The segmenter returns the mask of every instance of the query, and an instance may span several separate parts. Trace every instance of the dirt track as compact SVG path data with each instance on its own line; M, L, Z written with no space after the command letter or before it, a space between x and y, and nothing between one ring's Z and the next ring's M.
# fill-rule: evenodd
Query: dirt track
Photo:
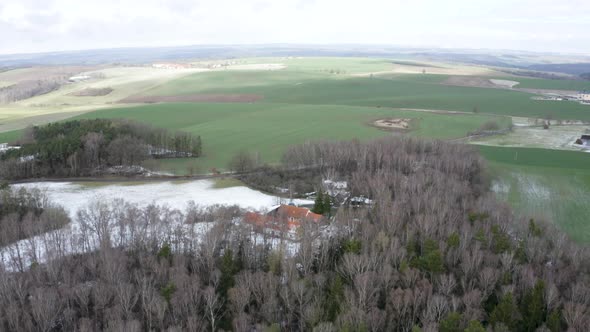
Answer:
M232 103L249 103L258 101L263 99L263 96L251 94L192 94L188 95L155 96L131 96L118 101L118 103L153 103L176 102L209 102Z
M480 77L472 76L451 76L442 83L443 85L460 86L471 87L494 88L502 88L502 86L499 86L491 82L489 79Z

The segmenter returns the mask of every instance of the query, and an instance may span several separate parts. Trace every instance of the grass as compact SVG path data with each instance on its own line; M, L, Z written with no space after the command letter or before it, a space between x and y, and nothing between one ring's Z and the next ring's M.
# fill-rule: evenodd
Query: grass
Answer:
M98 188L115 185L124 186L134 186L143 185L151 183L152 182L144 181L124 181L116 180L116 179L112 181L90 181L76 182L76 184L78 184L88 189L94 188Z
M77 182L77 184L85 188L86 189L99 188L109 186L117 183L112 182L92 181L84 181L82 182Z
M520 215L544 219L548 218L577 242L584 243L590 243L590 224L588 220L590 208L590 203L586 197L590 197L590 154L578 152L522 148L508 148L481 146L480 150L489 163L490 172L494 179L494 187L500 198L510 203Z
M531 94L503 90L446 86L441 84L448 76L444 75L402 74L387 74L374 78L350 76L355 74L390 71L397 66L393 60L362 58L263 58L236 60L240 63L281 63L287 65L287 69L271 71L241 70L219 70L208 72L199 72L158 70L147 67L118 67L99 70L105 75L104 79L69 84L56 91L0 108L0 133L23 128L31 124L39 124L56 121L98 108L112 108L116 101L133 94L166 95L205 93L250 93L264 96L264 102L312 105L333 105L436 109L471 112L476 106L481 113L531 117L546 117L550 115L556 119L569 119L590 120L590 107L573 102L543 101L530 100ZM569 89L590 87L590 82L532 79L518 77L522 87L561 88ZM110 87L115 90L106 96L88 97L76 97L69 94L90 87ZM9 81L23 70L5 72L0 81ZM24 73L30 75L29 68Z
M439 84L447 77L443 75L394 75L387 78L349 77L351 76L288 70L259 72L221 72L201 73L187 76L146 91L145 94L156 95L185 94L199 93L210 94L237 93L263 95L265 102L316 105L339 105L356 106L434 109L471 112L476 106L480 113L543 118L550 116L556 119L567 119L590 120L590 107L575 102L541 101L531 99L531 94L506 90L448 86Z
M550 150L537 148L507 148L487 146L479 146L478 148L482 154L486 159L494 162L517 166L534 167L544 167L562 169L574 169L590 171L590 153L577 152L573 151Z
M70 107L75 106L94 106L112 103L129 96L190 74L190 71L176 70L161 70L148 67L115 67L96 71L105 76L104 79L83 81L71 84L67 84L55 91L18 102L18 104L25 106L30 105L66 105ZM89 88L107 88L105 87L113 88L112 92L103 96L89 96L83 97L69 95L73 92L79 91Z
M319 139L336 140L357 138L363 140L395 134L390 132L379 130L369 125L373 120L390 117L415 119L411 135L424 137L445 139L463 137L468 132L476 129L486 121L495 120L506 126L510 120L506 118L471 114L458 114L452 115L355 106L274 104L268 103L255 104L207 103L177 103L175 104L158 104L102 110L81 115L76 118L127 118L161 127L193 133L202 136L204 156L197 159L158 160L162 169L177 174L185 174L191 170L196 173L208 172L211 168L225 168L232 156L239 151L245 150L260 153L262 160L271 163L279 161L284 149L291 145Z
M17 130L13 131L0 133L0 143L12 142L15 141L20 138L22 134L22 130Z
M244 186L243 182L237 179L233 178L219 178L214 180L214 183L213 188L216 189L222 189L226 188Z
M448 75L382 73L373 77L354 76L374 72L386 72L408 63L396 64L386 59L332 58L257 58L239 60L238 63L283 63L288 68L274 71L222 70L190 74L155 71L148 68L117 68L105 70L106 79L101 82L86 82L69 85L57 91L25 101L0 108L0 143L18 139L25 125L59 121L72 116L79 118L127 118L166 128L194 133L203 136L204 157L194 159L165 159L152 162L163 170L176 174L205 173L214 168L223 169L236 152L244 150L260 153L261 159L271 164L277 162L286 147L310 140L324 139L329 140L358 138L364 140L398 134L376 129L369 124L378 118L410 118L412 127L408 135L430 138L448 139L461 137L492 119L505 126L511 122L507 116L514 116L580 120L590 121L590 107L573 102L531 101L531 94L514 91L440 85ZM590 243L590 202L590 154L552 150L479 146L482 155L488 160L498 194L524 215L548 216L577 241ZM264 97L262 102L250 104L194 103L151 104L134 107L120 107L110 103L132 94L159 95L198 94L258 94ZM550 80L510 77L520 83L519 88L558 89L573 90L590 89L590 82L566 80ZM99 97L74 97L66 95L85 87L114 87L113 94ZM471 112L476 106L480 113L451 115L398 110L402 108L428 109ZM26 70L3 73L0 82L14 81L10 75L27 74ZM216 188L237 185L232 179L221 179L215 183ZM490 71L489 77L503 76Z
M542 89L569 90L590 90L590 81L584 80L557 80L541 79L518 77L513 77L511 78L504 78L511 80L520 82L521 83L515 87L519 88Z

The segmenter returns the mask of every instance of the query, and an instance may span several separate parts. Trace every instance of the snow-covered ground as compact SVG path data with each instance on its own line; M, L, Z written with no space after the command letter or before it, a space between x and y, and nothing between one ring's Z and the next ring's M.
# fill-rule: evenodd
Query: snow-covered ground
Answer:
M0 265L9 270L14 270L29 266L33 262L44 262L51 259L52 247L59 242L63 253L71 254L97 249L96 235L89 235L90 243L81 247L82 226L77 216L77 211L86 208L96 202L110 202L116 199L122 199L139 207L155 204L184 212L192 200L199 208L215 205L237 205L243 208L259 210L268 210L277 205L291 203L289 200L266 194L243 186L219 189L215 189L211 180L201 180L181 183L167 182L158 182L143 184L119 184L91 186L67 182L56 183L48 182L29 183L13 185L14 190L22 187L30 189L35 188L45 191L52 203L63 206L71 216L72 222L64 228L39 235L29 239L25 239L0 249ZM213 227L214 223L208 222L192 224L184 224L182 219L174 218L161 225L152 225L152 227L164 227L179 229L184 233L191 234L197 242ZM298 244L294 242L285 243L290 254L297 252ZM310 200L295 199L292 203L297 205L314 203ZM280 239L270 239L271 245L280 245ZM259 235L254 234L253 240L260 242ZM113 244L118 240L113 237Z
M531 126L531 124L526 124L522 122L515 122L515 126L512 131L506 134L486 137L470 142L474 144L510 147L526 147L543 148L567 150L583 150L589 148L584 146L574 144L577 139L590 130L590 125L584 124L573 124L551 125L549 129L545 129L541 126Z
M73 218L77 210L86 206L94 200L111 200L120 198L128 202L144 206L154 203L158 205L165 205L175 209L184 210L189 201L194 201L196 205L202 206L221 205L237 205L243 208L248 208L259 210L268 209L279 204L289 204L289 200L260 192L243 186L217 189L213 188L213 182L209 180L200 180L180 183L168 182L159 182L140 184L127 183L98 186L86 186L81 184L66 182L39 182L13 185L13 188L38 188L46 192L53 203L63 206ZM314 204L311 200L294 199L293 203L297 205Z

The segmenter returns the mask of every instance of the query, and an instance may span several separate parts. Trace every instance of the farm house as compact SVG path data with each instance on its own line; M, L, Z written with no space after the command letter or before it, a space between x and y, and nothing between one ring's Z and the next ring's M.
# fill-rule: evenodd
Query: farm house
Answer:
M244 216L243 221L258 228L267 228L280 231L292 231L296 229L306 222L310 222L319 223L323 218L323 216L312 212L309 209L290 205L281 205L264 214L253 212L249 212Z

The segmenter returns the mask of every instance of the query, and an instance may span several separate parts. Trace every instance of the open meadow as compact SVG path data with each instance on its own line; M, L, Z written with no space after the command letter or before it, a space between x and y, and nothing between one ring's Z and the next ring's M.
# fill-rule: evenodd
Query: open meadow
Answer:
M405 59L280 57L191 62L192 68L165 69L148 66L119 66L84 69L92 79L66 84L52 92L0 106L0 142L16 141L26 126L68 119L125 118L143 122L153 126L188 132L203 137L203 156L199 158L163 159L150 162L148 166L176 174L194 174L226 169L232 156L241 151L253 152L265 163L277 163L286 147L307 141L350 139L368 140L389 135L407 135L435 139L453 140L463 138L493 121L500 130L509 128L514 116L530 121L541 119L590 121L590 106L571 101L544 101L531 99L534 95L517 89L581 90L590 88L590 82L574 80L552 80L514 76L485 67L431 62L416 62ZM554 127L547 132L537 127L519 128L509 134L477 140L483 155L489 162L495 191L524 214L549 216L578 241L590 242L589 207L582 198L588 196L590 189L590 154L539 149L521 149L516 147L573 149L570 142L586 130L585 124L567 127ZM31 77L35 68L0 72L0 88ZM406 120L408 128L387 130L375 127L375 120ZM448 84L458 77L458 81L477 82L474 86ZM493 83L516 83L513 89Z
M553 221L573 239L579 242L590 243L590 204L586 198L590 195L590 153L528 148L515 148L480 146L479 150L489 163L489 172L492 178L492 190L496 192L500 198L510 203L518 213L524 216Z

